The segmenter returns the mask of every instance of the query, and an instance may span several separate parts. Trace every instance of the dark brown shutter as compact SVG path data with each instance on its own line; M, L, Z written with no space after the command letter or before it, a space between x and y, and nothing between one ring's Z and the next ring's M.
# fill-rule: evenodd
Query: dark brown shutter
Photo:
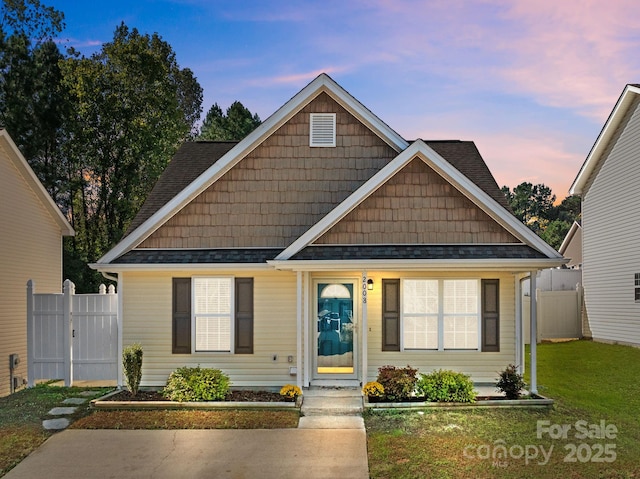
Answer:
M253 278L235 278L235 348L234 352L237 354L253 354L253 311L254 307L253 294Z
M172 354L191 354L191 278L173 278L172 323Z
M382 351L400 351L400 279L382 279Z
M500 348L499 333L500 333L499 322L499 279L485 279L481 281L482 299L482 352L499 352Z

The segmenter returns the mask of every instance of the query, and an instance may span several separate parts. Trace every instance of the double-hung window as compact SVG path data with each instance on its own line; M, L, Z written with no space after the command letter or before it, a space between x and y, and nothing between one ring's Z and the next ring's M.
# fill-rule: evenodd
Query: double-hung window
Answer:
M253 354L254 309L253 300L254 283L253 278L227 277L184 277L172 279L172 354L191 354L197 352L229 352L235 354Z
M636 303L640 303L640 273L635 273L634 282L634 293L635 301Z
M454 349L479 349L480 314L479 279L405 279L402 283L402 296L401 305L403 349L431 349L435 350Z
M194 277L193 282L193 297L195 329L195 351L231 351L233 328L233 278L227 277Z

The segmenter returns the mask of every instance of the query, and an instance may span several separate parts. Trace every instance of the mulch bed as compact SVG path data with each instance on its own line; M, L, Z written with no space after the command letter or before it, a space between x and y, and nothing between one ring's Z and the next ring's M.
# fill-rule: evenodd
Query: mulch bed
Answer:
M246 402L281 402L286 400L279 393L264 391L239 390L230 392L225 401ZM137 395L133 396L128 390L123 390L102 400L106 401L170 401L164 397L159 391L138 391Z

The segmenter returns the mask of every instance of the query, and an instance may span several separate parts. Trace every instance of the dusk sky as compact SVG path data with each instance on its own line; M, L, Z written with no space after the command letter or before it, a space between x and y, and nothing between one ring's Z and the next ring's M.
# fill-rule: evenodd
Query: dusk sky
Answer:
M87 56L99 49L101 44L111 40L116 26L122 21L144 33L157 33L174 48L179 66L191 68L204 90L203 116L215 101L225 110L236 99L264 120L321 72L325 72L404 138L474 140L499 185L515 186L524 181L548 184L559 199L563 199L626 83L640 83L640 4L635 0L427 0L220 1L194 0L116 0L107 1L43 0L65 13L66 27L60 38L62 46L73 46Z

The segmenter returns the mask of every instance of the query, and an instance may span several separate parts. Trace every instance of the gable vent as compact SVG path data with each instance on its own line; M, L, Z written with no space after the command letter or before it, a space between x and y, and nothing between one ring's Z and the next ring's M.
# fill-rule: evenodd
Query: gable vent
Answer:
M310 113L310 147L336 147L336 113Z

